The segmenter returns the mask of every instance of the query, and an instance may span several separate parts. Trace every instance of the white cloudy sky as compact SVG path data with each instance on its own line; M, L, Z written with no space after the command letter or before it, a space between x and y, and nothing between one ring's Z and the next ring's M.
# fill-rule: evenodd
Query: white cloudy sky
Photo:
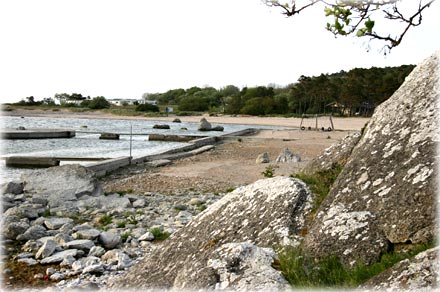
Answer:
M140 98L144 92L163 92L169 89L209 85L218 88L231 84L241 87L246 86L266 85L273 83L284 85L295 82L301 75L316 75L350 69L355 67L390 66L405 64L416 64L440 48L439 28L440 3L436 2L425 12L422 26L410 30L402 45L394 49L390 55L385 57L379 51L380 45L374 46L368 53L362 40L351 38L335 38L324 29L326 22L322 7L314 7L293 18L285 18L278 10L269 8L257 0L127 0L123 1L103 0L43 0L39 1L1 0L0 5L1 44L0 49L0 102L14 102L31 95L37 99L53 97L55 93L80 93L94 97L100 95L110 98ZM416 5L418 1L404 0L407 5Z

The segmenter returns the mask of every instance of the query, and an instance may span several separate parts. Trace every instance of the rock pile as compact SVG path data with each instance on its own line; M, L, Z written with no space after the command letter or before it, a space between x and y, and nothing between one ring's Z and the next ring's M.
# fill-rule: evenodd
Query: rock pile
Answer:
M105 195L91 172L78 165L68 165L59 167L36 171L23 177L23 181L6 183L2 189L2 198L4 210L2 217L2 232L3 238L2 247L5 251L3 260L12 257L15 261L31 265L58 265L59 268L50 270L49 280L61 281L58 285L62 287L76 287L92 283L98 287L103 285L109 277L122 273L144 256L156 245L152 242L158 237L162 238L178 230L189 222L193 216L220 198L220 195L211 194L199 195L195 193L190 193L173 196L154 193L143 195L112 193ZM16 254L9 254L18 243L22 252Z

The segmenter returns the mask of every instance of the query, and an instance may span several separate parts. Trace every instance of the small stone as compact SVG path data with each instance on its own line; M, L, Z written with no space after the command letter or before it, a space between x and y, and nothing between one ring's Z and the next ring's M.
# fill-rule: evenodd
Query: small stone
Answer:
M151 232L146 232L146 233L142 235L142 236L137 239L140 241L153 241L155 237L154 236Z
M96 264L88 266L84 268L82 273L85 274L85 273L96 274L102 274L104 271L104 267L103 265L99 263L100 264Z
M256 162L258 164L269 163L270 161L269 154L266 152L265 152L261 154L257 157Z
M144 199L139 199L133 202L133 207L136 208L141 208L145 207L146 203Z
M90 240L85 239L83 240L75 240L68 242L64 244L64 247L68 249L77 249L81 250L88 251L94 246L95 246L94 242Z
M106 252L104 248L100 246L95 246L91 248L88 255L89 256L101 257Z
M58 273L58 272L50 276L50 280L55 281L60 281L64 279L65 279L65 275L61 273Z
M111 232L105 231L107 232L102 232L99 236L99 242L101 242L105 249L110 249L114 248L121 243L121 237L118 235Z
M43 237L46 236L46 230L44 227L37 225L38 226L33 226L28 229L22 234L18 235L16 239L20 241L31 240L35 240Z
M53 268L47 268L46 271L46 275L49 276L50 276L56 273L57 271Z
M50 218L47 218L44 222L45 225L47 229L49 229L53 230L61 228L64 224L72 223L73 221L73 219L69 218L61 218L54 217Z
M29 258L21 258L23 259L18 259L17 262L21 263L25 263L26 265L31 266L36 265L38 263L35 259Z
M35 256L37 259L44 258L45 258L52 255L55 251L56 247L57 246L55 241L53 240L47 240L43 245L38 251Z
M70 256L74 257L78 254L78 250L74 249L69 249L71 250L66 250L61 252L55 253L55 254L40 261L41 264L54 264L62 262L66 257Z
M82 230L75 232L77 233L72 234L73 238L78 239L84 239L93 240L97 239L101 232L102 231L100 231L96 229L85 229L87 230Z

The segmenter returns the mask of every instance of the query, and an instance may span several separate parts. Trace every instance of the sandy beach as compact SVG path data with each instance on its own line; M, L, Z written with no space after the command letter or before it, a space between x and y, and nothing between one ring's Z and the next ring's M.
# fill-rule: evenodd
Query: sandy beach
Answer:
M361 130L369 118L332 118L336 131L327 132L311 130L302 131L297 129L283 130L262 130L256 135L229 140L216 146L213 150L191 157L175 161L170 165L157 168L152 168L142 165L120 170L102 180L105 191L116 191L131 190L136 193L160 192L170 194L176 194L187 191L204 192L224 192L242 185L246 185L264 177L262 173L270 165L275 166L275 175L289 175L299 171L302 167L328 147L352 132ZM4 113L4 115L23 116L41 116L58 118L129 119L159 120L165 122L171 122L176 116L153 118L138 116L118 116L96 112L40 111L34 110L28 111L18 110ZM299 127L301 122L299 118L232 116L206 116L207 120L213 124L222 123L291 127ZM275 158L286 148L300 156L303 161L296 163L275 163ZM255 161L258 155L264 152L268 152L271 162L268 164L257 164ZM327 129L330 125L329 118L321 117L318 121L318 128L323 127ZM185 122L199 122L202 116L177 117ZM305 119L302 126L315 128L316 119Z

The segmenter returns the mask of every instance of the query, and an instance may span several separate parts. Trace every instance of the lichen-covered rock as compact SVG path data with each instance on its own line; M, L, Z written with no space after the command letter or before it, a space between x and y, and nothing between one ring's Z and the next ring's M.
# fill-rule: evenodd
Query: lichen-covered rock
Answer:
M440 265L439 256L440 246L423 252L410 259L403 260L384 272L374 277L362 285L360 288L367 291L430 291L434 291L439 288L440 278Z
M299 162L301 161L301 157L298 155L293 153L287 148L285 148L278 156L275 161L277 163L286 163L295 162Z
M290 286L281 273L273 268L272 265L276 259L276 255L272 248L261 248L249 243L229 243L221 246L214 252L212 257L208 261L208 266L214 270L219 277L219 283L217 283L215 289L220 290L248 291L291 291Z
M393 248L394 243L420 243L432 241L435 234L435 218L436 214L435 201L436 186L434 177L436 173L435 150L438 130L436 113L439 88L439 57L437 53L426 60L413 71L393 96L378 107L366 128L363 136L352 152L344 168L320 208L304 242L307 249L318 258L334 254L338 255L345 264L353 264L359 262L370 264L378 260L381 253Z
M24 183L24 191L27 193L37 193L39 197L45 197L48 201L49 208L64 206L70 201L75 201L85 195L96 196L103 195L103 191L97 181L93 172L80 165L71 164L73 165L66 165L39 170L35 170L31 172L22 175L21 179Z
M345 165L351 154L353 149L359 141L361 136L361 132L355 132L348 135L340 141L336 143L324 150L322 154L315 158L309 163L306 166L302 171L306 173L312 174L318 171L322 171L329 170L337 166L341 166Z
M301 238L300 234L305 226L306 217L311 209L312 196L305 183L297 179L284 177L277 177L270 179L260 180L250 185L239 188L225 196L194 218L184 227L175 233L151 254L131 269L129 274L115 280L111 287L124 289L132 287L137 289L156 288L170 288L174 286L174 282L179 283L179 288L191 289L213 287L218 283L218 275L213 268L207 266L207 262L214 254L217 249L226 243L243 242L252 243L260 247L269 247L299 244Z

